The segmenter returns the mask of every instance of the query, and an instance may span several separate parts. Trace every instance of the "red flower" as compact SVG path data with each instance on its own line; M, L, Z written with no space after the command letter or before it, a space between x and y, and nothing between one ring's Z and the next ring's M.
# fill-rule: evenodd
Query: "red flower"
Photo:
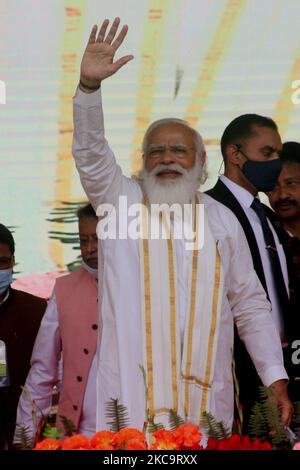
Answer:
M200 450L200 446L199 443L202 437L199 429L197 425L187 423L182 425L175 430L173 434L176 440L178 447L182 450Z
M164 430L154 431L153 436L155 437L155 441L153 445L152 445L150 449L153 450L178 450L179 448L178 444L172 432L170 431Z
M105 431L100 431L95 434L91 439L91 442L90 442L92 449L99 450L114 450L115 448L113 445L113 441L114 435L111 431L107 431L103 430Z
M242 448L241 440L241 436L236 434L233 434L233 435L226 439L221 439L217 441L217 450L241 450Z
M252 442L252 449L255 450L272 450L272 445L268 442L266 441L262 442L257 438L255 438Z
M209 438L207 442L207 444L205 448L203 449L206 450L217 450L218 445L218 441L212 438Z
M90 450L91 448L90 442L88 438L86 436L78 434L79 435L74 435L70 437L65 439L63 443L62 450Z
M205 450L272 450L272 445L268 442L260 442L257 438L252 441L250 440L249 436L242 436L235 434L226 439L214 440L216 439L209 438Z
M38 442L33 449L34 450L57 450L61 449L62 445L62 442L58 440L50 438L47 438L42 441Z
M242 435L244 436L240 436L240 444L241 450L251 450L252 448L252 443L249 436L247 435Z

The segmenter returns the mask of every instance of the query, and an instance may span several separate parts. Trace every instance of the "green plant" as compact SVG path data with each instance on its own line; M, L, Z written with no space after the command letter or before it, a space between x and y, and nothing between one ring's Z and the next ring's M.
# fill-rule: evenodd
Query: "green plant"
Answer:
M128 427L129 419L127 408L123 404L119 404L119 400L111 398L109 402L106 405L106 417L112 421L108 422L110 430L115 433L124 428Z
M230 436L230 432L225 428L224 424L220 421L220 422L216 421L212 414L210 413L204 412L202 418L201 424L204 428L206 430L207 436L212 438L216 440L225 439L229 437Z
M252 438L256 437L262 440L270 440L273 445L276 449L291 449L292 445L286 429L281 420L279 407L277 402L274 398L274 392L269 387L260 387L259 394L261 400L254 405L249 422L249 433Z
M175 410L171 409L169 411L169 426L172 431L176 430L179 427L184 424L184 419L180 416L179 416Z

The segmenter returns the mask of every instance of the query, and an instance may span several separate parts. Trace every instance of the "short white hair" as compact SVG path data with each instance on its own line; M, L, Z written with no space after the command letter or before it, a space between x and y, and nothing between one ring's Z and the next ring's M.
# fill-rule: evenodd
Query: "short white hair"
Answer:
M199 156L205 152L205 148L202 137L198 131L191 127L187 121L177 118L164 118L155 121L149 126L145 133L142 144L142 151L145 155L147 142L150 133L155 129L160 126L171 124L179 124L186 127L192 131L193 131L195 136L195 140L196 154Z

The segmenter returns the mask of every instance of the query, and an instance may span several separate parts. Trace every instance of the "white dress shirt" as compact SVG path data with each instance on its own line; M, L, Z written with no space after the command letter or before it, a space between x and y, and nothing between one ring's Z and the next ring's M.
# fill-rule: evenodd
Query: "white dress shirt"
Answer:
M52 390L54 385L61 380L60 362L62 353L62 349L58 318L57 305L54 292L50 299L39 330L35 343L31 359L31 368L26 380L25 386L37 406L39 418L42 415L47 416L50 412L52 401ZM78 432L85 435L90 436L94 434L96 429L96 420L95 416L96 400L96 353L93 359L86 386L81 418ZM32 430L33 437L36 431L32 418L32 406L24 394L21 394L18 406L16 423L18 425L25 426Z
M282 341L284 340L284 325L276 290L270 259L266 245L260 220L257 214L251 207L254 197L251 193L225 176L223 174L220 179L232 193L241 205L252 227L257 243L263 267L268 293L272 308L272 316ZM287 291L288 293L288 275L285 255L283 248L273 227L269 220L268 221L269 225L274 237L275 242Z

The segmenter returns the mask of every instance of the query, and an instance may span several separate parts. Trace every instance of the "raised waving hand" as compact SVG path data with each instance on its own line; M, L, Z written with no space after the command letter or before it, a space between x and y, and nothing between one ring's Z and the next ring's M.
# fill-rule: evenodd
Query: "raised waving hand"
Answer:
M88 43L83 56L81 64L81 74L80 79L82 84L85 84L89 87L95 88L100 85L101 81L117 72L118 70L128 62L133 59L133 55L126 55L114 61L116 52L123 42L128 30L128 26L124 24L117 36L117 33L119 28L120 20L119 18L115 18L109 31L107 32L109 21L107 19L103 22L97 36L98 26L94 25L91 32Z

